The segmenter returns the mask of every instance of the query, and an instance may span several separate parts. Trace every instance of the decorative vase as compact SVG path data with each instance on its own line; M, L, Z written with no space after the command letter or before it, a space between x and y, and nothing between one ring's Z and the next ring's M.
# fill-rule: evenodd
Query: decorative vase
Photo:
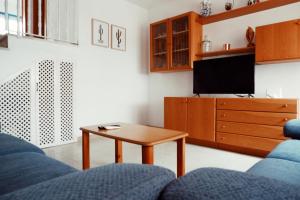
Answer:
M231 10L234 6L234 0L227 0L225 4L225 10L227 11Z
M209 0L203 0L201 3L201 8L200 12L201 16L206 17L210 16L212 12L211 5L211 1Z
M208 39L207 35L205 35L204 40L202 42L202 51L203 53L211 51L212 47L212 42L209 40Z
M248 27L246 34L246 38L248 42L247 48L248 47L254 47L255 45L253 41L254 41L255 33L252 27Z

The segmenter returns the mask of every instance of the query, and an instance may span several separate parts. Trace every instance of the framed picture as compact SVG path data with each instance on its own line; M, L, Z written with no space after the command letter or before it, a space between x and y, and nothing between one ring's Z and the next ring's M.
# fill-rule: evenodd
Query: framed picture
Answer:
M109 24L103 21L95 19L92 19L92 44L94 45L108 48L109 46Z
M114 25L111 25L111 48L116 50L125 51L126 51L126 30L125 28Z
M8 48L8 34L1 35L0 33L0 48Z

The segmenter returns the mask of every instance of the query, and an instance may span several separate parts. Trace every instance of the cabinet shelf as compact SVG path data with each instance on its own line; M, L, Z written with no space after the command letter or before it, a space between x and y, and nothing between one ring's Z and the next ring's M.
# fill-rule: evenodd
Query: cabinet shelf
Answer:
M202 24L203 25L212 23L225 20L242 16L262 11L286 5L294 3L299 2L299 0L269 0L249 6L247 6L235 9L206 17L199 17L198 22Z
M242 54L245 53L254 53L255 51L255 47L248 47L244 48L239 48L227 50L222 50L218 51L208 52L200 54L197 54L197 56L203 58L208 57L212 57L226 55Z
M157 52L159 53L154 53L154 56L159 56L167 54L167 52Z
M189 32L189 30L183 30L185 31L173 32L173 36L184 34Z
M172 51L175 53L187 51L190 49L188 48L185 48L181 49L176 49Z

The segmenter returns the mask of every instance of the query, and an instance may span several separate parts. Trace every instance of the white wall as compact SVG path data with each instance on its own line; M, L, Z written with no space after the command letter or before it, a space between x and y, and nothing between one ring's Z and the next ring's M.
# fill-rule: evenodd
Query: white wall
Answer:
M99 123L114 122L120 121L124 122L147 123L148 95L148 50L147 46L148 32L148 11L123 0L79 0L79 46L75 46L48 42L36 39L18 39L15 37L9 37L9 50L0 49L0 82L10 76L22 70L33 66L36 61L42 58L54 58L71 59L76 62L75 83L75 108L77 127ZM106 21L110 23L125 27L127 30L127 51L123 52L91 45L91 18L95 18Z
M248 26L256 27L256 26L294 19L300 17L300 2L286 6L262 12L228 20L204 26L204 35L208 35L213 44L213 50L220 49L224 43L231 43L233 48L246 46L245 34ZM192 96L193 79L192 72L184 72L180 73L171 73L167 74L151 73L150 78L150 83L149 94L150 98L149 115L149 121L151 125L159 126L163 126L163 100L165 96ZM269 65L258 65L256 68L256 97L265 97L267 89L278 96L282 90L282 97L300 98L300 91L298 87L300 84L300 62L296 63L288 63ZM151 9L149 13L150 19L150 23L169 17L193 10L197 12L199 9L199 0L187 0L183 1L175 0L171 2L162 3L158 6ZM213 11L218 12L224 9L224 1L213 1ZM239 6L248 2L244 0L239 2Z

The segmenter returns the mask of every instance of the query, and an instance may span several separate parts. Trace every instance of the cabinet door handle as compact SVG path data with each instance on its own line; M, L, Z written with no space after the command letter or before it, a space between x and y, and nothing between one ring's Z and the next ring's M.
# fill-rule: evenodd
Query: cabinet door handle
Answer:
M288 104L285 104L281 107L286 108L288 107Z
M296 21L298 22L295 22L296 25L300 25L300 20Z

